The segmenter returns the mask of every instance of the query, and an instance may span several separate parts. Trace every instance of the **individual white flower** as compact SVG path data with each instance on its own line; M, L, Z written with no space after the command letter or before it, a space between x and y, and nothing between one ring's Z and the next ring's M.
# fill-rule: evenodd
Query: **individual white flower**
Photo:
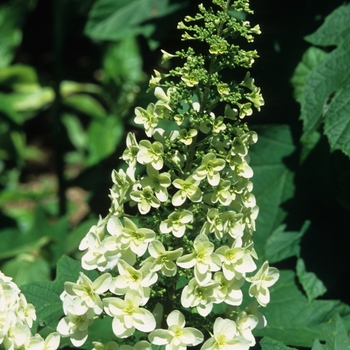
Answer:
M220 211L216 208L212 208L208 211L207 216L207 220L203 225L203 226L200 232L202 234L208 235L210 233L214 233L216 237L216 238L220 240L223 236L224 235L224 231L223 214L219 212Z
M150 286L154 284L157 280L157 274L150 271L150 265L148 264L144 265L140 270L138 270L131 266L121 258L118 262L118 267L119 275L114 278L113 283L110 288L111 292L118 295L123 295L129 290L135 290L139 292L143 299L142 302L144 304L148 301L150 294Z
M128 164L131 165L136 165L137 159L137 154L139 150L139 147L134 133L129 132L127 135L126 140L126 149L125 149L121 158Z
M160 142L156 141L152 143L148 140L141 140L139 144L139 150L137 154L137 161L141 164L148 165L146 164L151 164L154 169L158 170L162 169L163 165L163 146Z
M279 277L279 270L273 267L269 267L268 261L265 261L261 267L254 276L245 278L251 283L249 290L249 294L251 297L254 296L260 305L265 307L269 303L270 299L270 294L268 288L275 284Z
M213 307L213 303L216 302L215 289L217 285L217 282L211 281L204 286L199 285L195 278L194 278L189 281L188 285L183 288L181 296L181 303L183 307L187 308L192 307L196 307L199 314L204 317L208 315L211 311Z
M36 314L34 306L32 304L28 303L24 295L25 294L20 293L18 302L17 307L16 314L18 318L29 326L29 328L32 328L33 323L36 319Z
M243 177L247 179L251 178L253 175L253 171L251 167L249 165L245 158L238 155L233 155L235 156L230 156L228 160L230 168L238 175Z
M194 267L194 275L199 285L206 285L211 279L211 271L219 271L221 264L221 260L217 254L213 253L214 249L214 244L210 242L207 236L203 234L199 234L195 239L193 245L193 252L189 254L185 255L181 257L176 261L177 265L183 268L190 268Z
M150 263L148 266L150 270L155 272L160 270L163 275L169 277L175 276L177 272L177 266L174 261L178 259L182 254L184 248L179 248L175 250L171 251L166 251L163 244L159 240L155 240L150 243L148 247L148 251L150 255L142 264L142 265Z
M165 350L186 350L188 346L195 346L199 344L203 341L204 337L202 333L195 328L191 327L185 327L185 318L183 314L177 310L173 310L168 316L166 321L168 326L168 330L162 329L157 329L150 333L148 338L152 344L157 345L165 345Z
M232 194L231 188L231 184L230 180L223 180L221 179L218 185L219 186L214 187L212 196L211 197L211 201L212 203L216 203L219 201L222 205L227 206L235 199L235 196L233 192Z
M137 203L138 208L139 212L143 215L147 214L151 209L152 208L159 208L160 204L160 203L159 199L155 196L153 189L149 185L140 189L137 188L138 184L137 186L136 184L134 189L130 194L131 199Z
M95 347L91 350L151 350L151 345L146 341L141 341L137 343L133 346L127 345L123 345L119 347L118 343L115 342L115 341L111 341L105 345L99 342L92 342L94 346Z
M136 107L134 111L136 116L134 119L135 123L143 125L145 132L148 137L151 137L154 129L157 126L158 122L158 115L156 106L152 103L151 103L147 106L146 110L140 107Z
M256 341L252 331L258 325L259 321L258 317L252 314L250 314L245 311L240 311L242 312L239 312L235 320L237 328L237 332L244 338L248 341L250 346L254 346L256 343Z
M112 277L109 273L105 273L101 275L95 280L92 282L84 273L80 272L79 280L75 283L71 282L65 282L64 286L67 293L72 296L78 296L87 306L89 308L93 309L95 314L98 315L102 313L103 309L103 304L100 295L106 292L109 288L112 281Z
M58 348L60 341L60 335L56 332L50 334L44 339L38 334L36 334L30 338L30 342L28 346L25 348L28 350L55 350Z
M181 210L183 211L177 211L170 214L167 219L161 222L160 225L160 231L163 233L169 233L171 232L175 237L180 238L185 234L186 227L186 223L187 224L193 221L193 215L190 211L186 210Z
M62 336L69 337L72 343L75 347L79 347L84 344L88 336L88 328L93 322L95 315L93 309L89 309L86 313L82 315L78 315L69 313L58 322L57 330Z
M232 280L234 278L239 279L243 276L245 277L246 273L254 271L256 267L251 254L251 250L237 246L238 241L235 241L230 248L227 246L222 246L217 249L216 252L219 256L222 262L222 270L224 275L228 280Z
M92 342L94 346L92 350L119 350L119 346L117 342L113 341L108 342L106 345L103 344L99 342L95 341Z
M215 321L213 327L213 336L206 341L201 348L201 350L248 350L250 346L249 345L249 341L237 334L236 327L236 323L231 320L218 317Z
M234 211L231 210L223 212L221 216L224 227L224 229L232 238L241 240L241 238L243 235L244 230L245 226L243 221L242 220L243 216L241 213L237 213Z
M104 218L100 217L97 225L93 225L89 231L79 244L79 250L85 251L81 259L82 267L86 270L92 270L97 269L101 271L104 271L109 268L112 268L111 263L110 265L106 256L106 250L103 244L103 241L105 237L105 230L107 222L108 217Z
M11 349L9 350L16 349L26 348L29 346L32 335L30 329L28 325L23 323L19 320L17 318L17 322L12 324L8 327L7 332L4 336L3 341L2 343L5 349Z
M225 278L224 274L220 271L215 273L213 279L217 284L214 291L216 300L215 304L216 303L224 302L227 304L235 306L241 305L243 300L243 294L241 288L244 282L244 278L238 279L233 279L229 280Z
M147 166L147 175L149 175L145 177L141 180L141 184L144 188L148 186L152 188L153 189L156 196L161 202L165 202L168 198L168 194L167 189L171 184L171 178L170 174L166 172L160 173L151 166Z
M191 145L193 141L193 138L197 136L198 131L195 129L191 129L189 130L185 129L181 129L179 135L179 141L186 145Z
M200 202L202 199L202 193L198 186L200 182L194 179L193 176L189 176L186 180L179 179L175 179L173 182L173 186L179 190L173 195L172 202L173 206L181 206L186 200L186 198L190 199L193 202Z
M174 91L175 93L175 87L172 87L168 88L167 92L165 93L163 89L160 87L156 87L154 93L154 94L158 100L156 103L156 106L166 108L166 109L171 110L170 103L171 99L171 95Z
M195 171L193 174L193 178L196 180L201 180L207 178L208 183L213 186L218 186L220 179L220 171L225 167L226 163L225 159L216 158L215 154L211 153L207 153L203 158L201 164Z
M105 312L110 316L113 317L112 328L115 335L120 338L124 338L133 334L136 329L142 332L150 332L154 330L156 325L155 319L151 312L141 307L143 299L141 295L136 290L130 290L125 295L124 300L119 298L112 297L103 299Z
M146 251L149 243L155 239L155 233L153 230L146 228L140 228L132 221L124 216L124 227L122 231L121 242L124 248L130 248L132 252L133 252L139 256L142 256Z

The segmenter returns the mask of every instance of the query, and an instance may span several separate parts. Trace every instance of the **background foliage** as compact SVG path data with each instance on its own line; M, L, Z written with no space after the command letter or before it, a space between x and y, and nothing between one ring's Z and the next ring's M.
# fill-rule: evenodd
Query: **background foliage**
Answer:
M146 94L148 78L154 69L165 70L169 67L160 63L160 48L172 52L182 46L175 26L183 16L194 12L199 2L191 0L63 0L8 0L2 2L0 8L0 152L0 268L6 274L11 275L37 309L39 331L53 330L62 311L59 298L65 280L75 280L80 270L78 247L80 241L99 214L104 215L109 207L108 191L111 169L119 167L126 131L138 129L133 123L134 106L144 106L152 97ZM267 259L281 270L281 279L272 289L271 302L264 312L268 321L268 327L255 333L262 338L260 345L263 350L300 348L325 349L349 349L350 343L347 334L350 328L350 292L347 282L350 276L349 234L350 218L349 78L350 6L340 1L297 0L290 2L251 0L255 15L247 19L261 25L263 33L254 44L260 55L252 73L263 92L266 105L260 113L250 117L251 128L259 133L259 143L252 148L251 163L254 169L254 190L260 209L255 237L256 249L261 259ZM90 348L92 340L104 341L109 335L102 332L104 325L98 322L85 347Z

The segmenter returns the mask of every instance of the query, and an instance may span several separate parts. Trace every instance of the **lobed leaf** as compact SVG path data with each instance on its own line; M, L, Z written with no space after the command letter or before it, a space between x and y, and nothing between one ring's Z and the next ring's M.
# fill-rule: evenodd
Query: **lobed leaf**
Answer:
M264 315L267 320L267 327L263 329L258 329L254 330L255 336L267 336L291 346L298 346L311 347L315 339L323 340L327 339L323 331L325 326L332 316L338 313L348 325L350 317L350 306L335 300L314 300L309 302L296 285L294 272L289 270L282 270L279 281L271 289L271 300L269 304L263 311Z
M269 125L265 127L254 127L259 136L259 140L257 144L251 147L250 153L251 157L251 165L254 171L254 188L253 192L256 197L257 203L260 209L256 223L257 227L257 231L254 237L254 244L261 261L266 259L265 245L268 238L282 223L286 216L286 212L281 208L281 204L293 197L294 192L293 173L285 163L285 158L291 155L295 150L290 129L287 125Z
M285 232L286 225L282 225L272 232L272 233L267 239L265 247L265 256L267 260L271 263L278 262L290 257L295 256L299 256L300 252L300 241L303 235L309 227L309 222L306 222L303 226L299 232Z
M299 279L299 280L305 291L309 301L311 301L324 294L327 290L325 286L321 280L319 280L315 274L311 272L307 272L305 266L304 260L300 258L299 257L297 261L296 272Z

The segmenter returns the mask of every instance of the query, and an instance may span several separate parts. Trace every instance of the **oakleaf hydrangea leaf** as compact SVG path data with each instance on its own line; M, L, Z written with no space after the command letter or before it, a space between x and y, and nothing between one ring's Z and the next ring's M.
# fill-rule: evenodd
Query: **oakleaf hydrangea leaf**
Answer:
M339 314L335 314L328 323L324 326L324 333L326 342L325 346L318 341L320 340L315 340L313 345L312 350L350 350L350 339L347 332L343 322Z
M311 301L324 294L327 290L322 281L318 279L316 275L315 274L311 272L307 272L305 266L304 260L300 258L297 260L297 264L296 269L298 278L303 287L305 291L309 301Z
M278 341L276 340L268 337L264 337L260 342L261 348L263 350L295 350L297 349L293 348L287 346L282 343L284 342Z
M35 306L37 317L37 323L41 322L50 328L55 329L58 321L63 314L62 302L59 295L63 292L64 286L64 282L69 281L77 281L81 267L80 263L66 256L62 256L57 263L57 270L56 279L51 282L36 282L21 287L22 292L26 296L27 300ZM89 271L88 274L90 278L96 278L97 273Z
M314 300L309 302L304 294L300 290L295 281L295 275L293 271L283 269L280 273L280 280L270 289L271 295L271 301L264 311L264 315L268 321L266 329L254 329L254 336L267 336L280 341L289 346L302 347L311 347L316 338L323 342L326 338L324 331L324 327L334 314L338 313L348 328L349 324L350 307L347 305L335 300Z
M291 79L291 82L294 88L294 98L298 101L301 96L305 86L305 82L306 78L309 74L327 55L325 51L319 48L315 47L311 47L303 54L302 59L297 66Z
M281 204L292 197L294 193L293 173L283 160L294 152L295 148L290 128L285 125L270 125L267 127L256 127L259 137L259 146L252 146L250 152L251 156L251 160L250 164L254 171L254 192L260 211L257 220L257 232L254 238L254 242L255 248L262 261L268 259L265 255L265 247L267 239L282 223L287 213L281 208Z
M303 67L303 63L306 59L306 52L301 63L299 64L292 79L295 89L295 94L297 99L301 105L301 114L300 118L303 122L303 134L302 139L303 143L310 143L310 139L324 122L325 127L324 131L329 140L332 150L339 149L350 157L350 138L346 136L350 129L348 125L348 113L347 102L348 86L350 82L350 75L346 73L350 71L350 62L348 58L350 54L350 32L349 28L350 8L350 4L339 7L328 16L322 26L314 33L306 37L305 39L315 45L326 46L337 46L334 50L327 54L324 54L319 51L319 63L314 66L308 75ZM303 87L303 73L305 80L305 86ZM316 48L311 48L308 52L312 52Z
M272 263L280 261L292 256L298 256L300 252L300 242L301 238L306 231L309 225L309 222L306 222L303 226L299 232L285 232L286 225L282 225L272 232L272 233L268 238L265 247L265 255L268 260Z

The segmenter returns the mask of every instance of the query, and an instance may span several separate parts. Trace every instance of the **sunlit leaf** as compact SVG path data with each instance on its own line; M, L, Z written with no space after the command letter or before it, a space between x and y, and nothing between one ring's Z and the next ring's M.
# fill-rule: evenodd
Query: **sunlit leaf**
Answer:
M148 32L142 24L147 21L155 18L164 16L174 11L181 6L178 4L172 4L167 0L157 1L159 0L145 0L141 1L135 0L122 0L118 1L110 0L97 0L94 4L89 14L89 18L85 28L85 33L91 38L99 40L119 40L131 35L135 36L139 34L148 35L152 34L154 28L148 26Z
M256 336L267 336L282 342L287 345L292 346L297 346L311 347L315 339L325 340L325 336L323 330L324 325L329 321L334 314L339 313L348 326L350 319L350 306L335 300L314 300L310 302L307 299L299 289L295 281L295 275L293 271L281 270L280 278L276 284L271 287L271 300L267 307L262 311L267 320L267 328L253 330Z
M306 222L302 228L299 232L291 232L285 231L286 226L284 225L279 226L268 238L265 247L265 255L269 262L272 263L280 261L292 256L299 256L300 252L300 242L301 238L309 226L309 222Z
M268 337L264 337L260 342L261 348L263 350L295 350L297 349L293 348L287 346L282 343L284 342L278 341L276 340Z

